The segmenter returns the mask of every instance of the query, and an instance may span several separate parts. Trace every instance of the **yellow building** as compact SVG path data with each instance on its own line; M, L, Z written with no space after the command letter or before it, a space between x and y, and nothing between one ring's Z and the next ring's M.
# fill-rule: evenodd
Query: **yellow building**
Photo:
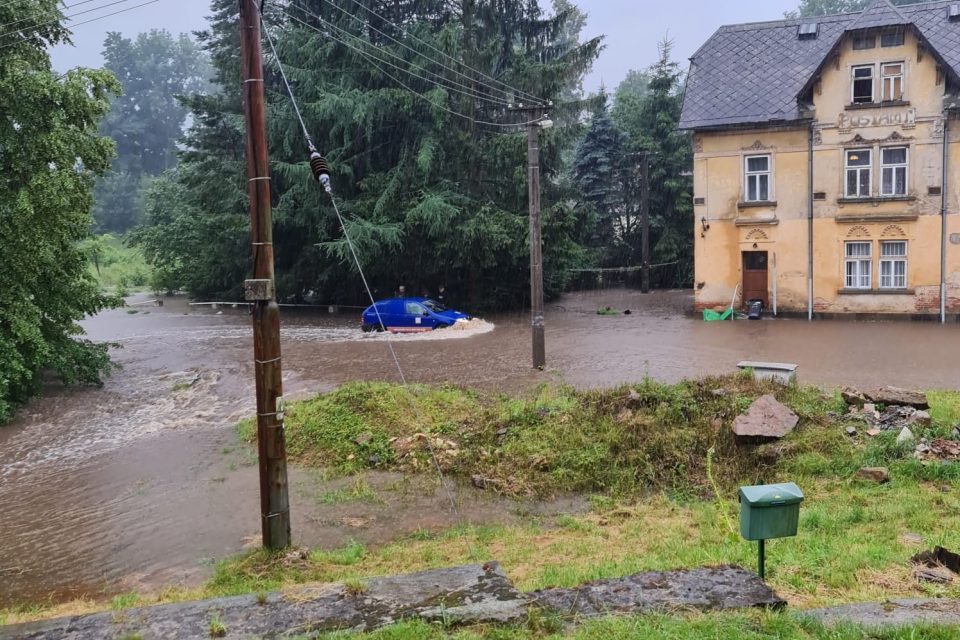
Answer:
M694 132L695 302L699 309L762 300L768 311L808 315L879 314L938 317L960 312L960 128L954 112L960 87L960 2L932 2L894 8L887 0L875 0L861 13L724 26L692 57L680 127Z

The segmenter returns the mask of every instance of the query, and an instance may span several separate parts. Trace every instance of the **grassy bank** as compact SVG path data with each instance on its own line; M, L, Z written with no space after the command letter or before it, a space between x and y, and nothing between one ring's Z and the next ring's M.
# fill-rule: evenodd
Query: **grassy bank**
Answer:
M434 475L429 441L444 472L466 484L473 475L482 478L490 490L513 496L543 496L573 492L590 494L592 507L588 513L550 518L531 517L517 526L463 526L441 531L420 531L371 550L353 542L341 548L274 554L258 551L220 562L203 588L127 595L106 604L118 609L166 601L268 591L308 582L356 581L363 578L497 559L520 590L565 586L638 572L731 563L755 567L756 546L739 538L736 487L741 484L793 480L805 491L798 536L768 544L768 583L796 609L905 596L960 596L960 586L918 584L908 561L913 554L936 545L960 549L960 465L923 464L912 457L912 447L897 446L894 433L848 436L839 417L845 409L837 396L812 388L780 388L739 376L668 385L649 382L607 391L583 392L548 386L520 398L447 387L413 387L410 391L393 385L359 383L289 406L286 423L290 455L300 464L358 476L357 487L368 469L389 469ZM861 638L862 631L828 632L786 616L749 614L629 619L591 623L579 629L576 637L753 638ZM797 429L781 442L765 445L737 444L731 433L732 420L763 393L773 393L802 417ZM932 426L917 430L917 437L945 436L960 418L960 393L930 393ZM32 608L0 612L7 622L103 608L105 603L74 603L71 609ZM370 636L376 638L445 637L434 627L407 625ZM890 467L891 481L881 486L852 480L857 468L878 465ZM527 638L529 629L463 631L463 638ZM878 638L947 638L939 631L913 629L922 635L874 635ZM245 439L252 437L252 422L240 428Z
M147 264L142 252L139 248L129 246L123 237L110 234L91 237L84 245L89 257L89 270L105 289L120 295L127 295L134 292L148 290L151 285L152 268Z
M402 386L383 383L351 383L335 391L292 405L286 415L288 453L299 464L326 468L349 474L371 469L434 473L434 458L445 473L464 478L480 478L488 488L504 495L541 497L564 492L597 493L617 500L663 492L678 500L708 497L718 489L770 481L781 476L848 479L860 466L893 465L898 476L923 481L960 479L959 466L922 465L910 456L912 449L896 446L896 433L888 432L875 438L847 436L841 417L848 409L837 394L827 394L814 387L789 387L755 381L747 374L667 385L651 381L610 390L582 392L566 387L543 386L528 395L518 397L486 393L454 387ZM731 423L760 395L773 394L801 417L798 428L781 442L759 446L736 442ZM917 438L947 436L960 414L959 394L933 393L932 427L917 430ZM241 437L253 440L253 422L240 424Z

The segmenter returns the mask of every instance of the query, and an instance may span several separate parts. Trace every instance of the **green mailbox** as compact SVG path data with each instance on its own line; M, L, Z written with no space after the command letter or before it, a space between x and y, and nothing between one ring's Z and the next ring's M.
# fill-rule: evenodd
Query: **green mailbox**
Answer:
M739 491L741 535L747 540L759 542L758 555L758 566L760 577L764 579L764 541L770 539L797 536L800 503L805 499L799 487L793 483L782 484L741 487Z
M799 515L799 507L804 497L799 487L793 483L742 487L739 491L741 533L744 539L753 541L795 536L797 532Z

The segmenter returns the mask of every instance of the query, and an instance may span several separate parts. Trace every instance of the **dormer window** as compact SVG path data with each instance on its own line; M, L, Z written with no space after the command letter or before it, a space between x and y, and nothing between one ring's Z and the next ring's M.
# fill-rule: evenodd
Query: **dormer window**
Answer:
M876 36L873 34L866 35L862 34L853 37L853 50L864 50L876 48Z
M903 46L905 42L905 31L899 28L898 30L885 32L881 35L881 46L886 48Z
M903 98L903 78L904 64L900 62L895 63L886 63L881 65L882 100L886 102L891 101L901 101Z
M819 31L819 23L804 23L798 26L798 38L802 40L809 40L816 39Z
M852 67L852 102L855 104L865 104L874 102L874 65L865 65Z
M948 6L947 13L947 17L948 21L953 22L960 21L960 4L955 3Z

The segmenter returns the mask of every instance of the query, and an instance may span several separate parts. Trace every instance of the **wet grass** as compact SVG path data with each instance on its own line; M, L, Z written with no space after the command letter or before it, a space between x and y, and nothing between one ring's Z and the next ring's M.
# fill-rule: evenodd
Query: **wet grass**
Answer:
M509 526L463 526L441 531L424 530L371 550L355 542L338 549L275 553L259 550L216 563L213 577L200 589L172 589L133 600L135 594L122 595L113 608L130 601L139 604L273 591L311 582L359 583L368 578L497 559L520 590L565 586L640 572L732 563L754 568L757 547L739 538L736 489L739 484L791 480L804 490L799 536L768 543L768 583L796 609L911 596L960 596L960 587L918 584L907 561L914 553L938 545L960 550L960 465L921 464L890 435L848 437L837 417L844 409L837 396L811 388L781 388L738 376L669 385L647 382L610 391L585 393L547 386L521 398L486 394L450 387L414 387L413 392L388 384L351 384L336 392L293 405L287 420L290 451L300 463L351 475L369 468L372 454L380 456L377 468L410 470L394 457L389 440L421 433L455 443L459 454L441 458L452 476L484 475L503 494L525 496L577 491L593 494L591 512ZM862 630L829 632L787 616L748 614L630 619L591 622L574 632L574 637L727 638L862 638ZM769 391L789 406L802 418L796 431L775 445L739 445L730 434L730 422L758 396ZM947 435L960 417L960 393L931 393L933 424L917 436ZM369 638L448 637L429 625L402 625ZM851 479L857 469L865 465L888 466L892 482L875 486ZM528 638L529 629L475 629L452 636L466 638ZM63 614L63 608L0 611L0 620L11 622ZM369 498L359 475L354 486L329 496L331 503ZM947 638L940 630L914 628L914 635L874 634L871 638ZM80 612L110 607L90 602L75 605ZM252 437L251 422L239 432Z
M572 631L564 632L540 628L535 620L525 626L509 627L484 627L452 631L440 625L421 622L409 622L371 633L362 634L343 632L319 635L320 640L518 640L529 638L571 638L575 640L726 640L734 638L742 640L885 640L945 640L957 638L958 629L929 626L911 626L896 630L870 631L854 626L825 627L817 623L787 614L749 612L703 615L616 617L587 621Z
M703 498L719 487L764 483L781 473L846 477L865 464L897 464L899 473L930 481L960 477L959 469L926 467L911 463L908 452L895 446L895 432L866 440L848 438L835 418L847 409L838 396L812 387L784 387L741 375L668 385L651 381L611 390L583 392L566 387L544 386L524 396L487 394L455 387L401 386L383 383L351 383L331 393L291 405L286 417L288 453L299 463L353 475L367 469L433 472L429 440L444 472L465 478L481 476L489 488L507 496L542 497L570 492L603 494L619 500L661 491L680 497ZM799 427L782 442L764 446L738 443L731 432L732 421L764 393L771 393L801 416ZM916 436L947 436L960 415L960 393L932 393L934 426ZM241 438L255 438L252 422L239 424ZM713 451L712 480L707 473L709 452ZM406 457L397 439L413 451Z

